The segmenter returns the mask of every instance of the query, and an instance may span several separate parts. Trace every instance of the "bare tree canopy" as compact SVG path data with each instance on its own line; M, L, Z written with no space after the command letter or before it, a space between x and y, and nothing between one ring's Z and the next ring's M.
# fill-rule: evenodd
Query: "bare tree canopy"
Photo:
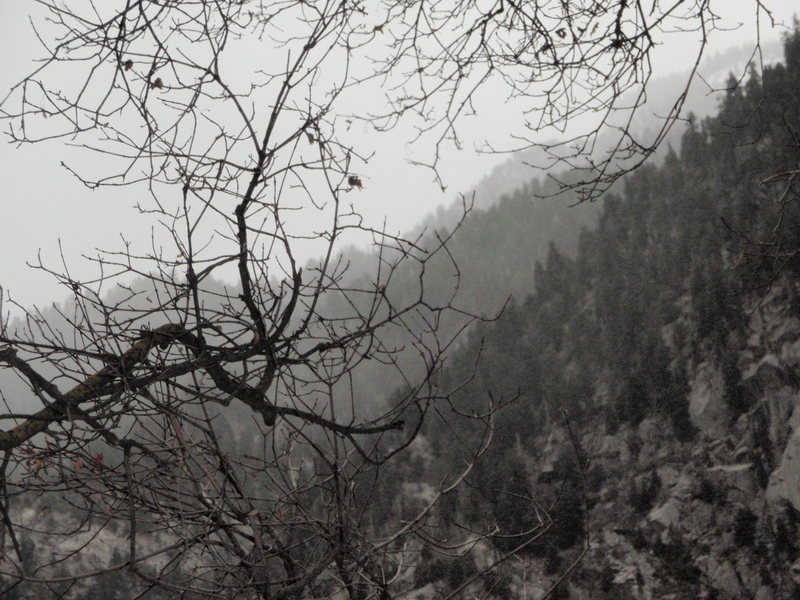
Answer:
M477 446L464 449L464 470L446 475L415 513L403 521L376 523L370 506L387 462L409 450L425 417L447 403L452 390L440 389L436 378L447 350L473 317L458 310L459 271L447 251L451 233L408 239L366 226L351 200L363 189L370 149L358 147L351 125L361 122L384 132L409 119L435 173L442 146L460 143L461 120L486 104L520 99L526 104L513 144L535 145L537 132L569 131L570 141L546 148L558 162L587 169L581 182L589 199L648 156L677 117L686 91L677 91L673 109L652 141L640 142L629 125L644 102L654 48L676 29L699 33L698 59L716 18L707 0L645 3L631 0L507 1L195 0L41 1L45 18L36 25L44 59L5 99L0 114L14 143L62 139L66 145L94 151L90 164L63 162L87 187L139 186L141 212L160 223L151 240L125 240L120 249L95 256L97 278L79 282L64 268L45 267L74 294L68 307L0 323L2 484L1 576L5 592L26 581L71 587L102 573L131 568L145 583L192 597L323 597L344 591L353 600L387 596L403 588L407 566L421 546L438 547L431 514L444 494L458 485L491 438L493 414L503 400L487 398L485 414L465 415L483 431ZM18 533L33 526L14 509L45 492L61 498L80 519L51 534L90 533L64 557L31 564ZM129 543L118 562L60 576L54 567L79 563L108 528L124 527ZM353 234L372 239L375 258L365 278L349 274L341 246ZM367 397L353 384L364 361L381 362L387 373L383 397ZM430 267L447 265L449 283L430 294ZM471 547L494 530L466 532L454 552ZM598 135L610 128L618 141L597 154ZM544 510L538 528L517 534L523 545L548 524ZM753 13L768 19L767 9L754 0ZM320 258L305 266L298 263L309 252Z
M261 171L260 183L316 170L345 175L359 153L347 143L349 123L360 119L383 131L408 118L434 149L426 163L435 168L442 143L459 143L460 122L479 108L518 99L524 111L511 135L515 149L543 143L556 161L592 168L584 178L600 191L614 179L649 154L678 115L686 89L675 89L673 109L663 117L663 129L649 140L638 139L628 125L646 99L646 85L653 74L652 55L674 35L693 31L697 50L690 78L719 19L708 0L669 3L614 0L511 2L296 2L129 2L102 6L80 2L42 2L48 13L37 35L46 49L41 66L14 89L4 103L4 116L12 121L12 138L23 143L62 136L119 159L120 169L104 163L99 175L81 175L89 186L151 181L203 183L219 193L238 182L237 193L244 194L249 181L240 174ZM595 145L607 126L617 131L617 142L597 153ZM551 148L537 134L566 131L572 138ZM752 0L752 21L772 19L766 5Z

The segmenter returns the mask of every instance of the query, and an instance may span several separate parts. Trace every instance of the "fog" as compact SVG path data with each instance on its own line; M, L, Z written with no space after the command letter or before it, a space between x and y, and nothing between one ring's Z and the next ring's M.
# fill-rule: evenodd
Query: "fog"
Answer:
M4 310L14 310L8 299L25 306L60 301L69 295L44 271L30 268L41 261L53 270L68 268L73 279L83 281L96 275L96 267L81 257L96 256L99 250L118 250L124 238L145 247L158 244L164 230L154 219L139 213L134 206L148 193L143 186L88 189L64 166L79 170L95 163L97 156L71 144L69 138L27 146L0 145L0 158L4 183L2 202L3 233L0 237L0 283L4 292ZM439 166L440 184L431 170L411 163L430 159L430 147L425 140L413 142L415 131L412 126L401 126L385 134L375 134L362 125L351 124L350 139L369 160L358 168L364 189L354 190L347 198L370 226L397 232L412 229L421 219L473 189L494 168L510 155L484 152L487 142L503 151L516 149L511 139L523 108L499 93L482 95L476 116L466 118L460 132L463 138L459 148L451 144L443 149ZM0 75L2 94L34 68L43 53L28 16L33 5L7 2L0 9L0 51L7 57ZM777 0L766 3L781 25L772 28L763 15L757 24L750 1L726 2L719 10L723 30L714 32L705 56L710 56L735 44L753 43L759 30L763 42L775 41L791 21L790 3ZM654 71L662 76L687 69L697 42L695 34L676 34L656 53ZM368 92L356 101L379 102ZM557 132L542 131L543 140L552 138ZM313 258L314 250L309 248L305 261Z

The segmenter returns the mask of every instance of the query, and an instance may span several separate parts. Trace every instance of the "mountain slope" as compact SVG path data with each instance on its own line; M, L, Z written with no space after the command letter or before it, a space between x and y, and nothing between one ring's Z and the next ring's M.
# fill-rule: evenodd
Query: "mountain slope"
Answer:
M794 572L800 565L800 457L800 317L800 260L800 185L800 102L794 92L800 83L800 35L785 40L786 61L728 93L717 116L689 126L682 139L680 155L669 153L661 167L645 167L627 180L623 195L607 197L597 230L583 233L574 260L554 248L535 272L536 292L524 301L509 306L500 322L480 327L444 376L446 383L472 378L460 393L459 412L470 415L484 408L488 397L517 398L497 421L495 443L474 472L469 493L448 504L443 518L450 521L489 515L504 532L522 532L536 516L532 502L553 507L554 527L526 548L518 565L502 574L510 597L535 597L532 590L544 591L579 553L589 531L588 553L571 579L558 588L557 596L577 598L719 598L797 598L800 592ZM426 429L426 440L436 452L432 463L458 463L462 458L439 424ZM469 428L451 413L448 426ZM503 538L495 539L496 550L503 550Z

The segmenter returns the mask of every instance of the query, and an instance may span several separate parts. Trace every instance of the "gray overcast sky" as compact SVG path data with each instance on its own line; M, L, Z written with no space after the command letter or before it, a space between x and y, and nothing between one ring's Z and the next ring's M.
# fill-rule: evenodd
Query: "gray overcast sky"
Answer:
M82 280L94 273L80 256L96 254L96 248L114 250L120 247L120 233L129 239L148 240L153 222L138 215L133 206L143 191L139 188L87 190L59 164L66 159L77 165L93 159L76 148L67 147L63 141L51 143L16 148L6 143L0 144L0 163L3 185L0 201L0 284L13 299L25 305L46 304L66 298L67 291L57 286L49 275L28 269L25 263L36 262L39 253L45 262L59 270L61 250L74 279ZM407 164L412 151L406 142L410 132L402 130L373 142L376 155L364 172L364 188L353 197L356 206L371 224L378 225L385 219L394 231L408 230L439 206L452 202L458 192L466 192L505 157L478 155L471 148L493 132L507 132L508 107L499 102L494 112L474 121L473 137L461 152L451 150L445 157L441 170L448 191L443 192L434 184L430 171ZM33 3L5 1L0 8L0 48L4 61L0 76L0 92L4 97L9 87L31 70L38 48L26 15ZM755 38L753 0L725 0L716 7L732 31L728 33L715 33L708 54ZM669 46L661 49L658 68L664 73L678 71L691 55L691 36L676 36ZM787 0L766 0L765 4L785 23L790 23L795 2ZM776 38L785 28L775 32L763 23L762 35L766 39Z

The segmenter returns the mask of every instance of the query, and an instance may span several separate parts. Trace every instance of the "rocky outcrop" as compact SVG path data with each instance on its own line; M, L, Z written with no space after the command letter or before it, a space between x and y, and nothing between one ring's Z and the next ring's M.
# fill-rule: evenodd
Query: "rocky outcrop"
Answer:
M726 432L728 423L731 417L730 409L725 400L725 386L723 377L718 368L709 362L704 362L698 366L692 379L689 397L689 414L693 425L709 437L718 438Z
M787 500L796 510L800 511L800 406L796 406L789 421L789 427L792 432L781 455L780 462L777 468L771 473L766 494L768 501L775 503Z
M688 600L697 598L779 600L800 599L800 565L800 380L800 320L792 315L788 300L795 295L778 286L752 310L740 346L725 368L718 352L706 347L704 359L690 366L687 399L689 417L699 433L693 440L677 441L665 417L649 416L636 426L626 425L612 435L595 436L593 467L604 474L604 483L593 497L598 501L591 514L598 528L584 569L598 574L571 585L571 597L609 600L623 598L630 600L657 599Z

